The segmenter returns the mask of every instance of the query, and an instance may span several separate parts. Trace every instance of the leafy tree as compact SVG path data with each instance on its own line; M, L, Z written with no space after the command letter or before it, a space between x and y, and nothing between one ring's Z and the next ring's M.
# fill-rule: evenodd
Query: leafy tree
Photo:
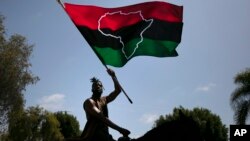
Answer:
M45 118L43 122L42 121L41 134L44 141L61 141L63 140L63 136L60 131L60 124L56 117L51 113L47 113L45 116Z
M0 140L11 141L30 141L43 140L47 141L52 140L59 141L64 139L59 129L59 123L54 114L48 112L38 107L31 107L25 110L24 107L25 102L23 93L26 87L31 84L35 84L39 79L36 75L35 77L30 70L31 64L29 61L29 59L33 50L33 45L28 45L26 38L20 35L15 34L7 38L5 34L5 28L3 24L4 17L0 15Z
M39 107L30 107L27 109L18 117L9 124L9 139L15 141L34 141L39 140L50 141L59 141L63 140L63 136L60 132L59 125L59 123L56 118L53 114L46 111Z
M80 131L79 127L80 128L78 120L74 116L67 113L66 111L64 112L60 111L62 112L59 112L55 113L55 115L60 124L60 130L61 132L64 136L64 138L68 138L75 137L80 135Z
M234 83L238 86L232 94L231 97L230 103L234 111L234 117L236 124L245 124L248 117L249 117L250 111L250 68L247 68L246 70L239 73L238 73L234 79Z
M160 118L154 122L154 127L157 127L161 125L166 122L171 122L177 120L175 119L180 119L180 113L181 113L188 117L193 118L194 121L197 122L198 125L200 129L200 133L201 135L204 140L223 141L227 141L227 130L226 126L222 124L220 117L212 113L208 110L203 108L195 108L192 110L184 109L184 108L180 106L179 108L174 108L172 116L171 114L163 116L160 116Z
M31 107L19 115L11 118L11 122L9 124L9 138L14 141L18 140L22 141L27 140L35 140L35 138L37 138L39 134L39 132L37 129L42 119L43 114L41 109L38 107Z
M4 17L0 15L0 125L1 123L0 133L1 133L7 130L9 120L9 116L16 117L20 116L24 109L24 102L25 104L23 93L27 85L36 83L39 78L33 75L29 68L31 67L31 63L29 62L29 58L31 54L33 49L33 45L28 45L26 38L22 36L17 34L13 35L6 39L4 24L3 26Z

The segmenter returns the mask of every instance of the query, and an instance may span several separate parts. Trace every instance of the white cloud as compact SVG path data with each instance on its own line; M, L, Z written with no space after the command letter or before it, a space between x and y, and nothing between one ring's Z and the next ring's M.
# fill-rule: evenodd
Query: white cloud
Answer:
M39 105L47 110L55 112L55 111L64 110L63 108L64 104L64 101L65 95L61 94L53 94L51 95L42 97L41 101L40 99L39 101Z
M211 90L212 88L216 86L217 85L213 83L209 83L209 84L201 86L199 86L194 90L197 91L206 92Z
M159 115L155 114L144 114L140 119L141 122L145 124L152 124L156 121L155 120L159 118Z

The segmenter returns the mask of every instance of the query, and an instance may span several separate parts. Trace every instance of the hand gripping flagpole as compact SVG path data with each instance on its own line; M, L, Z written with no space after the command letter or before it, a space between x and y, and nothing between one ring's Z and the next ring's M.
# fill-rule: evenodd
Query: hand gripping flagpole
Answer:
M120 88L129 101L132 105L133 102L132 101L127 94L123 88L120 84L116 76L114 76L115 81L117 82ZM109 68L101 61L105 68L108 70ZM99 58L99 57L98 56L98 58Z
M120 84L116 76L114 78L117 82L120 88L131 104L134 103L132 101L127 94L123 88ZM92 48L95 53L99 59L102 63L104 67L108 70L109 69L104 63L101 57L99 57L95 50ZM61 6L65 11L65 7L61 1L62 0L57 0L57 1Z

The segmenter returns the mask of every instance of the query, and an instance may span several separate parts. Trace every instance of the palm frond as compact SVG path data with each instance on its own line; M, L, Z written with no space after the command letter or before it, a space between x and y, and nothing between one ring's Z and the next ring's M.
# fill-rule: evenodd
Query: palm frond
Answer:
M250 88L247 88L243 86L244 87L237 88L232 94L230 100L230 104L231 106L234 110L238 108L239 103L241 103L243 101L250 101L250 91L248 89Z
M245 69L247 70L241 72L237 74L234 80L235 84L250 85L250 68Z
M234 119L236 123L236 124L243 125L244 125L248 116L250 112L250 102L248 101L241 101L243 102L239 102L235 111L234 118Z

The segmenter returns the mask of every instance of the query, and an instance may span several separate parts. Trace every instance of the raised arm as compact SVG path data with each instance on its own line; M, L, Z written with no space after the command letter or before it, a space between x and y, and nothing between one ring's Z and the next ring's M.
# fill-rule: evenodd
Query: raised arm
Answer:
M118 131L122 134L124 135L122 136L128 136L129 133L130 135L130 131L121 127L120 127L111 121L109 118L105 117L95 105L95 102L91 99L89 99L85 101L84 104L84 108L87 113L102 121L103 122L108 126Z
M111 92L107 97L107 99L106 97L107 103L108 103L112 101L121 93L121 89L118 81L117 80L116 75L115 77L115 72L113 70L109 69L107 69L108 74L110 75L113 81L114 85L114 91Z

